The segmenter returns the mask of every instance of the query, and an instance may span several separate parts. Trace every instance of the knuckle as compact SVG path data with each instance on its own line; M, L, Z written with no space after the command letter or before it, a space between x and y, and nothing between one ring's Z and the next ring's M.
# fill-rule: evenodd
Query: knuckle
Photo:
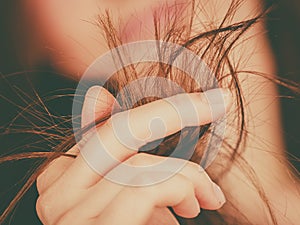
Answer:
M182 175L181 174L177 174L175 178L176 178L174 183L173 186L172 194L176 200L177 204L181 202L188 197L196 195L195 194L195 188L193 182Z
M191 162L189 162L185 168L185 173L189 174L192 178L193 177L197 178L197 180L193 180L198 184L201 184L201 186L205 186L206 184L210 184L212 181L210 177L204 169L204 168L195 163Z
M36 185L38 193L41 194L45 188L45 180L44 178L45 174L43 173L37 177L36 181Z
M39 196L36 202L36 211L38 216L43 223L44 224L52 224L52 223L57 217L58 213L60 213L60 212L57 206L53 197L52 195L52 197L47 194L44 194Z
M49 187L48 187L50 182L49 181L51 177L49 177L50 169L52 169L52 167L51 166L55 164L53 163L57 161L54 161L37 177L36 182L36 186L39 194L41 194L46 191Z
M187 165L187 166L193 173L202 175L207 173L205 171L199 164L192 162L189 161Z
M36 182L36 186L39 194L41 194L47 190L48 190L49 187L52 186L54 180L60 176L62 172L57 170L61 168L60 167L62 164L65 167L69 165L69 161L68 163L64 163L62 160L64 159L61 157L59 157L48 164L45 170L37 177Z
M48 200L42 195L40 196L39 196L36 202L36 211L38 216L43 223L48 224L48 222L51 216L51 211L50 209L51 207Z
M39 194L40 195L47 191L51 186L51 181L50 183L51 177L49 177L49 169L48 169L43 172L43 173L38 176L36 180L36 184L37 190Z
M195 187L194 186L193 182L189 179L183 175L181 174L176 174L174 177L174 183L178 184L175 186L177 187L179 192L184 193L194 192Z

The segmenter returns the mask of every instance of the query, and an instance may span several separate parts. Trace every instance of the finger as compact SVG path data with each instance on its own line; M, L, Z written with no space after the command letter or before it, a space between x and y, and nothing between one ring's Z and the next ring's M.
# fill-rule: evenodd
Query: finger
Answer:
M120 106L116 102L116 100L113 95L101 86L93 86L87 91L84 102L82 112L81 122L82 124L82 128L88 125L93 122L96 118L100 118L105 116L111 113L113 109L117 110ZM50 187L50 185L54 183L74 161L74 159L65 157L59 157L51 163L45 171L38 177L37 182L37 187L39 194L43 193L46 189ZM77 146L75 146L67 152L69 154L78 155L79 151Z
M173 207L175 212L179 215L186 218L192 218L197 216L200 212L200 208L197 200L195 197L194 189L192 183L185 177L179 174L164 182L154 186L150 186L142 188L138 187L134 188L124 188L104 210L96 220L97 223L104 224L120 224L121 221L126 221L126 224L145 224L149 219L156 207ZM151 177L159 175L158 172L150 172L147 174L143 174L142 180L146 177ZM123 210L118 216L111 220L108 218L115 212L119 212L122 208ZM132 209L136 213L129 218L128 214Z
M156 186L172 177L178 173L189 180L193 184L195 195L201 207L207 209L213 210L218 209L224 204L225 198L220 188L213 182L211 180L205 171L197 164L180 159L172 158L168 158L167 163L165 157L150 155L141 153L132 157L116 167L108 174L107 179L103 179L95 185L89 189L87 194L80 203L75 206L72 210L73 214L79 214L85 218L92 218L100 214L113 200L126 186L133 185L137 186L136 182L140 182L140 186ZM116 176L125 177L130 181L126 185L123 178L123 183L121 184L116 183ZM150 172L156 172L155 177L142 177L146 174ZM128 164L136 168L136 171L128 170L124 165ZM183 164L184 166L178 172L178 167L181 167ZM162 165L158 167L152 166L160 164ZM171 190L174 187L170 186ZM163 178L158 180L157 178Z
M154 208L151 215L146 224L149 225L155 225L159 224L170 225L179 225L179 223L173 214L172 214L168 208L164 208L160 207L162 208ZM76 224L80 225L84 224L88 225L89 224L98 224L95 218L90 219L90 218L81 217L77 216L81 214L76 214L73 212L68 212L62 217L58 223L55 224L60 225L67 225L71 224L76 225ZM125 221L121 224L127 224Z
M151 218L147 221L147 225L155 225L159 224L170 225L180 225L176 218L170 211L168 208L163 208L164 207L160 208L155 208L152 213Z
M174 175L178 173L188 178L194 184L196 195L202 208L214 210L219 208L226 202L224 195L220 189L210 178L203 168L192 162L181 159L173 158L169 158L141 153L132 157L119 165L107 174L106 179L102 180L89 190L93 190L93 196L100 197L103 193L107 193L101 199L107 203L111 201L112 196L115 196L122 188L122 186L147 186L167 180L169 178L163 174L164 171L169 174ZM151 180L148 178L143 181L137 180L142 183L131 182L138 176L139 177L143 174L150 171L161 171L162 175L155 177ZM117 185L114 189L112 183L113 182L122 184L124 185ZM88 199L86 204L89 204ZM125 166L129 164L129 167Z
M36 183L37 188L39 195L40 195L46 191L53 184L70 166L75 160L74 158L66 157L62 156L52 161L47 167L38 177ZM67 153L75 156L79 154L79 150L77 146L73 146Z
M131 110L113 115L110 120L98 129L97 133L93 135L83 147L80 154L75 161L64 175L64 179L75 185L86 187L93 185L100 175L104 175L118 164L136 153L136 149L149 142L177 132L186 126L198 126L209 123L223 116L231 104L232 100L228 91L223 89L216 89L204 93L182 94L170 97L170 98L156 101ZM155 118L158 118L158 123L151 124Z
M101 118L106 116L110 114L115 107L119 108L120 107L113 95L108 91L104 88L100 86L93 86L87 91L84 102L82 111L81 120L81 126L82 128L86 126L95 121L96 118Z
M152 186L142 188L134 187L125 187L118 193L112 201L108 203L102 212L98 211L98 217L85 217L87 216L84 212L89 211L98 207L97 202L101 202L101 199L95 199L93 205L89 205L88 209L86 209L82 206L78 207L76 211L70 211L60 220L58 224L108 224L112 225L127 224L145 224L149 219L156 207L160 208L170 206L176 206L180 215L189 218L195 217L199 214L200 210L198 202L195 196L193 186L190 181L183 176L178 174L169 179L165 182ZM143 174L143 178L157 176L157 172L150 172L147 174Z

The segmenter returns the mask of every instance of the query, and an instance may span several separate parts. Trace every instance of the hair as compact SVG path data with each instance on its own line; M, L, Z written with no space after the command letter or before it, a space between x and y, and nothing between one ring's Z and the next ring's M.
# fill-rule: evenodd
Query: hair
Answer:
M232 50L246 33L256 24L262 21L271 8L259 12L250 19L236 23L232 23L233 17L243 2L242 0L233 0L223 20L218 24L213 24L195 32L192 28L196 9L205 8L193 0L188 8L174 8L180 12L184 10L189 11L189 21L188 25L180 16L168 14L168 5L153 12L153 18L155 33L154 39L174 43L184 47L196 53L208 66L217 79L220 86L229 88L234 92L237 109L233 112L237 119L231 126L239 133L234 144L223 141L223 147L227 150L217 158L227 161L225 168L218 176L228 173L233 164L238 164L240 168L250 180L267 208L274 224L277 224L275 216L262 187L259 182L253 170L242 156L247 139L247 118L240 74L245 72L254 76L261 76L268 80L284 86L299 93L299 84L256 71L245 71L239 68L239 63L233 63L231 57ZM168 65L161 63L145 63L141 64L126 66L115 74L103 86L116 96L121 94L120 99L121 110L129 110L132 106L137 107L154 101L159 98L141 98L143 91L142 87L137 86L134 91L121 92L126 85L141 77L148 77L154 74L159 77L166 78L175 82L187 92L203 92L197 85L201 77L192 79L181 71L173 68L172 64ZM27 148L23 153L11 154L0 158L0 163L25 159L38 159L33 165L26 182L0 216L0 223L4 222L21 198L35 182L37 178L53 160L61 156L74 158L77 156L65 153L76 144L75 136L81 136L89 130L92 125L88 125L74 133L71 128L65 129L57 135L54 131L57 127L48 127L40 129L25 129L20 132L30 132L38 135L42 135L52 141L51 137L58 135L54 139L57 146L47 151L39 151L29 152ZM186 128L180 132L184 134L184 140L189 142L198 141L197 147L190 161L199 163L203 156L203 148L209 135L216 135L213 123L199 127ZM98 19L95 24L104 31L105 36L109 48L112 49L123 44L123 40L118 34L118 29L111 20L110 12L106 11L103 15L99 15ZM229 218L214 211L203 211L200 216L194 219L177 218L183 224L241 224L241 220L236 223L234 218ZM140 151L147 149L149 153L164 156L170 156L179 142L179 132L163 139L160 145L153 148L152 142L143 147ZM157 94L167 97L178 93L173 88L164 84L162 89L162 83L158 83L153 86L153 96ZM35 101L22 111L30 110L32 106L45 103L38 97ZM96 124L100 124L110 118L110 114L97 119ZM205 89L211 89L213 80L207 80L204 85ZM176 51L169 56L174 61L182 52ZM167 27L161 27L159 22L162 17L167 21ZM245 219L247 225L249 222L243 212L235 212ZM164 57L164 50L160 48L159 57ZM189 62L184 62L184 67L189 67ZM122 57L115 59L122 63ZM72 122L70 120L66 120L63 124ZM147 87L147 78L143 86ZM182 148L187 146L178 146ZM233 203L229 202L234 207Z

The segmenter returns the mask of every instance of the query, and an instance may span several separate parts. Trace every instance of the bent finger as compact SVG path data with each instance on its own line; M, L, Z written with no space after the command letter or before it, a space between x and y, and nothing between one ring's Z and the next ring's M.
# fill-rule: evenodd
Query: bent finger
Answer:
M151 155L143 153L139 153L119 165L107 174L106 179L102 180L90 189L93 197L94 196L101 198L102 194L102 201L106 202L105 205L125 186L129 186L144 187L158 184L167 180L176 174L180 174L190 180L194 186L196 195L202 208L212 210L219 209L226 201L225 197L219 186L212 181L209 176L202 167L195 163L181 159ZM157 176L151 177L147 177L147 179L142 179L143 174L157 171ZM89 204L89 201L93 201L93 199L86 198L86 203ZM102 206L97 206L99 210ZM137 176L141 179L136 179Z
M117 165L131 156L137 153L137 149L147 143L172 134L177 132L187 126L198 126L206 124L224 116L232 101L228 90L220 89L215 89L202 93L182 94L159 100L128 111L119 113L114 115L101 127L97 131L85 144L81 149L81 153L66 173L64 179L70 180L71 183L75 181L78 185L88 187L95 183L95 179L99 179L99 175L104 175ZM79 181L78 176L82 178Z
M192 184L194 188L194 192L197 199L202 208L212 210L219 209L225 202L225 198L220 188L213 182L211 180L207 173L197 164L180 159L170 158L166 161L166 157L164 157L140 153L127 160L122 164L119 165L107 174L106 179L103 179L88 190L87 195L78 203L73 211L74 214L80 214L86 218L90 218L94 217L104 210L124 188L133 187L141 187L158 186L162 183L167 181L178 174L188 179ZM132 167L123 166L129 163ZM133 166L136 170L131 170L131 169ZM171 190L174 187L170 186ZM160 167L156 165L161 164Z
M123 187L121 191L106 205L102 211L98 210L96 216L91 214L86 214L87 210L92 209L97 209L99 200L95 199L93 203L86 209L83 205L79 205L74 209L65 214L57 224L108 224L112 225L116 224L145 224L149 219L156 207L161 208L169 206L174 206L174 210L182 216L189 218L197 216L200 212L200 208L197 200L195 197L193 186L189 180L179 174L178 174L164 182L154 186L142 187ZM143 179L148 176L150 177L157 176L157 172L151 172L147 174L143 174L142 180ZM74 220L76 214L76 222ZM137 176L136 179L140 179ZM135 212L133 216L132 212Z
M155 209L156 208L169 207L173 207L174 211L180 216L188 218L196 217L200 212L200 207L195 195L193 186L190 180L179 174L164 182L154 186L129 188L124 188L105 209L95 221L103 223L110 222L110 224L120 224L120 222L130 220L127 224L143 224L147 222ZM120 214L111 221L109 217L115 212L122 209L124 210ZM143 174L142 180L147 176L151 177L156 176L158 172L149 172L149 174ZM128 218L128 214L133 209L135 209L135 213L132 217Z

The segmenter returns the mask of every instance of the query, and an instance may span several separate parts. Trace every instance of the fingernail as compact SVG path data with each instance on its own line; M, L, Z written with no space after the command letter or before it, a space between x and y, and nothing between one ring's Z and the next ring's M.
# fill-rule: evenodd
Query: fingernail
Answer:
M95 109L95 106L97 102L97 99L102 89L100 86L94 86L89 89L88 90L86 93L84 101L85 107L89 109L89 110L94 109Z
M95 108L98 96L101 91L101 87L99 86L92 86L87 92L84 99L84 102L82 110L81 127L85 127L86 126L90 123L94 121L95 117Z
M217 184L213 183L213 187L214 191L216 197L219 202L220 205L223 205L226 201L226 200L225 196L223 192L219 186Z
M90 98L94 100L95 100L97 96L101 90L102 89L101 86L92 86L91 89L90 87L86 93L85 98Z

